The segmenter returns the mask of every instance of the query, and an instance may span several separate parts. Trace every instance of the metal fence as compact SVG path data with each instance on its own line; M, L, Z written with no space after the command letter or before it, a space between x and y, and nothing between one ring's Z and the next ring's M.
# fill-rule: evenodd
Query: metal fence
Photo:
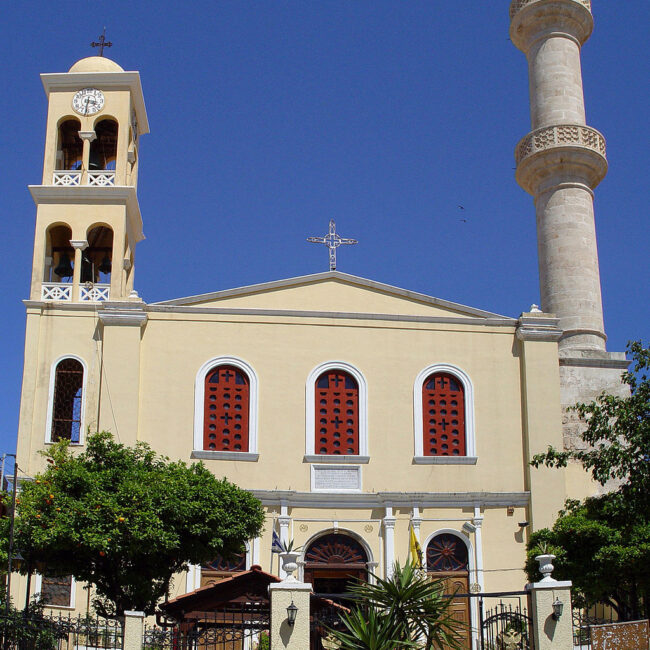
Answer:
M574 608L572 612L573 628L573 642L575 650L589 650L592 648L591 631L591 625L601 625L614 622L613 616L614 616L613 610L609 610L609 616L596 616L582 609Z
M39 613L26 614L22 612L14 612L8 616L0 615L0 647L6 650L104 650L122 649L122 624L117 620L88 616L50 616Z
M534 650L533 637L533 620L529 615L527 606L522 604L521 600L506 602L500 601L491 607L487 608L483 597L479 601L481 650L500 650L504 648L511 648L519 650ZM519 594L511 594L515 597Z
M239 607L225 608L209 612L193 612L191 617L180 623L164 626L145 626L142 644L143 650L254 650L268 648L267 644L270 619L268 604L265 606L248 603Z

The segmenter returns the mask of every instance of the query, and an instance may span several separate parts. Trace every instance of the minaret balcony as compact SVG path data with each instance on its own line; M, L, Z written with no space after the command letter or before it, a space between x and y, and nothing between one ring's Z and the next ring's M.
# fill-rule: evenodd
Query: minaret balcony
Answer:
M102 187L115 186L116 173L115 170L91 170L87 171L77 170L54 170L52 184L55 186L89 186Z
M513 0L510 7L510 18L512 19L520 10L529 5L540 1L538 0ZM572 0L584 6L587 10L591 11L591 0Z
M48 302L71 302L73 285L72 283L55 282L42 282L41 299ZM94 303L108 301L110 298L110 284L106 283L89 283L82 284L79 288L79 300L82 302L90 302Z

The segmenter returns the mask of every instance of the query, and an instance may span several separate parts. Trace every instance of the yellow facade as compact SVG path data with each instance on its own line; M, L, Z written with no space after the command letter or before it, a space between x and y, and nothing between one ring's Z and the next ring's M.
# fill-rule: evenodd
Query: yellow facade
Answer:
M249 543L248 561L277 573L277 557L271 554L271 531L306 546L326 533L346 533L363 545L371 571L386 576L394 561L408 558L410 526L414 527L423 549L437 532L453 533L469 552L469 585L484 591L520 590L524 585L525 544L529 531L551 524L569 493L566 471L529 468L528 461L534 453L562 444L558 319L537 310L510 318L334 272L146 305L133 290L134 249L143 236L137 193L138 136L148 131L138 75L94 57L78 62L68 74L43 75L49 101L43 184L30 188L37 205L33 280L27 307L25 360L17 461L29 476L45 467L40 452L48 443L56 363L70 357L80 361L84 374L80 448L87 430L107 429L122 443L148 442L155 450L174 459L201 460L215 473L258 495L268 511L263 536ZM202 384L206 371L225 360L245 366L257 394L251 400L251 417L256 424L249 454L204 451L201 446ZM351 368L363 386L359 409L364 414L359 455L319 456L313 450L313 378L317 368L329 367ZM422 378L428 369L442 367L464 379L468 453L464 457L424 458L418 447ZM109 185L91 186L88 153L92 136L86 136L80 169L70 176L78 184L57 185L57 132L64 118L79 119L80 131L90 133L108 115L118 123L117 154ZM113 240L110 286L103 298L92 293L93 281L84 283L79 271L89 232L98 224L111 229ZM70 228L75 270L69 283L47 279L49 227L59 224ZM71 105L73 96L84 87L104 89L105 107L91 118L74 114ZM571 493L581 496L590 490L586 477L571 470ZM199 585L196 568L175 584L176 595ZM85 609L87 595L78 586L75 607ZM59 300L46 297L45 288L62 290Z

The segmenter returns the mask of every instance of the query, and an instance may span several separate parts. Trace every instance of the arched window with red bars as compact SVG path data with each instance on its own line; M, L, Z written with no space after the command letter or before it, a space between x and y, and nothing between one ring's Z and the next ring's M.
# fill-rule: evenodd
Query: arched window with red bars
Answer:
M428 376L423 383L422 390L423 430L423 455L428 456L466 456L465 405L465 393L463 385L459 378L450 373L438 372Z
M249 451L249 428L250 382L248 376L238 368L228 365L219 365L209 371L205 376L203 443L204 450L211 451L222 451L245 452Z
M319 375L315 383L315 440L314 449L316 454L327 455L359 455L359 387L357 381L351 374L339 369L331 369Z

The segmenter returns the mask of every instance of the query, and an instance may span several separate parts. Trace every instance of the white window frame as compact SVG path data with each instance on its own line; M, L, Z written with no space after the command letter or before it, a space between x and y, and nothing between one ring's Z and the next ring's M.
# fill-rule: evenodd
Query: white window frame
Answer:
M369 463L368 436L368 392L366 379L360 370L345 361L327 361L316 366L309 374L306 383L305 394L306 416L305 445L305 462L330 463ZM359 423L359 455L323 455L315 453L315 387L316 381L321 374L331 370L339 370L349 373L357 381L359 401L358 419Z
M192 564L188 566L188 570L186 574L186 593L200 589L202 566L199 564ZM253 561L253 557L254 553L253 548L255 544L259 544L259 539L257 538L253 540L245 542L245 569L246 571L250 570L253 564L259 564Z
M87 382L88 370L86 362L79 356L72 354L66 354L57 358L51 366L48 394L45 434L45 443L53 443L52 436L52 422L54 402L54 395L56 375L56 369L59 363L66 359L73 359L81 363L83 370L81 413L79 439L78 443L70 443L75 446L80 446L84 444L85 421Z
M435 363L424 368L416 377L413 390L414 440L414 464L440 464L463 465L476 464L477 460L475 432L474 397L473 385L468 374L457 366L446 363ZM463 384L464 394L465 420L465 440L466 454L462 456L425 456L423 449L423 433L424 429L422 391L424 382L431 374L444 372L453 375Z
M48 608L74 610L76 606L76 581L73 575L71 576L70 593L70 598L69 605L55 605L44 602L44 606ZM34 575L34 587L33 596L40 596L42 589L42 581L43 575L37 572Z
M259 457L258 450L258 380L257 375L252 366L240 358L228 356L221 356L210 359L203 364L196 375L195 386L194 428L192 457L203 459L237 460L244 461L257 461ZM247 375L249 382L249 388L248 451L212 451L203 449L204 406L205 392L205 379L208 373L215 368L224 365L229 365L235 367Z

